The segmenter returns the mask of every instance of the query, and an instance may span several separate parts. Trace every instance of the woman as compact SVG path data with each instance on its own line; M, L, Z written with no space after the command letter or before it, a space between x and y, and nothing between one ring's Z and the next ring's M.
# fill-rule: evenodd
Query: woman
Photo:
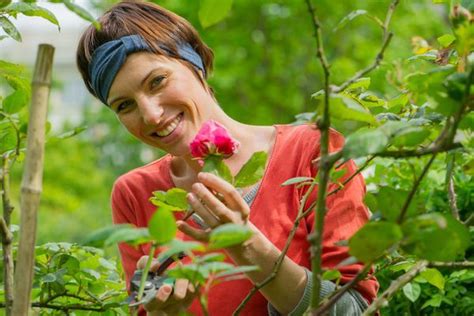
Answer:
M148 200L152 191L178 187L187 190L189 204L211 229L230 222L249 226L254 232L253 237L241 245L226 249L227 254L236 265L257 265L262 269L247 274L248 279L225 282L212 288L209 297L209 311L211 315L230 315L254 285L267 277L271 272L295 220L300 201L306 189L279 185L294 176L316 176L316 170L310 162L319 156L319 131L312 126L251 126L233 120L219 106L206 80L212 69L213 54L186 20L156 5L142 2L123 2L114 6L99 19L102 27L99 31L90 26L81 38L77 52L77 63L88 90L115 112L120 122L140 141L166 151L168 155L159 160L129 172L116 181L111 195L114 223L130 223L145 228L155 208ZM310 214L299 226L285 259L275 278L250 300L242 312L247 315L284 314L301 314L308 306L312 288L308 236L313 229L314 215ZM225 126L233 137L241 143L240 151L225 161L234 175L254 153L262 150L269 154L263 179L256 186L245 188L241 196L237 190L224 180L210 174L200 172L201 167L190 155L189 145L203 123L213 120ZM323 245L323 267L332 268L348 257L347 248L336 246L334 242L347 239L368 220L368 212L362 201L365 190L362 177L355 177L342 191L329 197ZM173 288L168 285L161 287L153 301L145 306L150 315L175 314L188 307L192 314L200 314L193 287L185 280L177 280ZM343 296L331 313L342 315L357 315L375 297L378 285L374 278L369 278ZM149 246L135 248L121 243L119 247L128 284L135 269L143 264L143 256L149 252ZM192 227L187 222L177 221L182 238L205 239L209 231ZM341 267L342 282L347 282L361 269L361 263ZM338 133L331 132L331 150L341 149L344 140ZM334 289L334 283L324 281L321 295L326 295ZM345 166L348 177L356 168L350 161ZM223 202L216 198L212 192L223 194ZM313 195L307 205L315 200Z

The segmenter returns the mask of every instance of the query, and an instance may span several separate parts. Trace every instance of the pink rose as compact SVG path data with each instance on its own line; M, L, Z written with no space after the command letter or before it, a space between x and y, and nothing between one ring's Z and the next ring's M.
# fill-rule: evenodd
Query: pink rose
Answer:
M220 124L212 120L210 120L203 124L198 133L190 144L191 155L195 158L203 159L210 155L224 156L224 158L228 158L238 151L240 144L238 141L232 138L226 128Z

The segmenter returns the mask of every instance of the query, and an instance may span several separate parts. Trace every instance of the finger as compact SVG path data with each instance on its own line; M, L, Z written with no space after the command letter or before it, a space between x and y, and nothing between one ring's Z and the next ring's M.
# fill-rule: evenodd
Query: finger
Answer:
M145 255L140 258L137 263L137 269L139 270L143 270L145 267L148 260L149 256ZM152 264L150 268L150 271L153 272L157 270L160 264L159 263L156 259L152 259Z
M175 282L173 294L173 298L178 301L183 300L186 296L188 288L189 280L185 279L177 279Z
M222 222L224 223L233 221L234 217L233 211L231 210L221 201L206 187L201 183L195 183L192 187L192 191L197 197L203 201L212 214L213 214L220 220L217 222Z
M154 300L152 300L148 303L144 304L144 308L148 311L152 311L162 309L166 306L167 301L170 296L172 292L172 288L170 285L166 284L159 288L157 292Z
M211 230L211 229L202 230L200 229L195 228L191 226L185 222L181 221L177 221L177 228L184 233L189 236L196 240L205 242L209 241L209 234Z
M194 193L188 193L187 195L187 199L192 208L195 212L197 214L203 219L205 223L211 227L215 227L215 226L219 225L219 219L210 211L206 205L204 205L202 201L201 202Z
M246 202L239 193L236 188L226 181L211 173L200 172L198 175L198 180L203 184L213 190L221 194L227 206L233 210L241 212L243 218L247 219L250 210Z

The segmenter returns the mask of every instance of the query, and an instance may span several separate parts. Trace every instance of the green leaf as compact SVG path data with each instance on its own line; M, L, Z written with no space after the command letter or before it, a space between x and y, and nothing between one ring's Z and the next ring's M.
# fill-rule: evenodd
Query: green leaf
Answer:
M267 154L263 150L259 152L255 152L247 162L243 166L238 173L235 178L235 187L246 187L254 184L258 182L263 177L265 169L265 165L267 160Z
M296 184L303 182L313 182L314 180L314 178L308 177L293 177L295 178L291 178L282 183L281 186L286 186Z
M427 282L437 287L438 289L443 290L445 284L445 280L443 276L437 269L433 268L428 268L426 269L420 273L420 276L424 278Z
M419 297L421 293L421 288L419 284L418 283L410 282L411 283L407 283L403 288L403 292L406 297L412 302L415 302Z
M219 22L225 18L229 13L232 6L233 0L201 0L200 7L198 14L201 25L206 28Z
M470 241L469 231L465 226L448 214L433 213L425 214L406 220L402 227L405 237L401 245L406 252L431 261L452 261L462 256L469 245Z
M374 116L366 109L356 101L351 98L345 96L338 95L330 97L330 113L331 117L337 118L343 120L347 120L358 121L368 123L373 125L377 125L377 122Z
M408 196L409 192L407 191L394 189L391 187L385 186L381 186L376 196L377 204L377 209L372 209L373 212L378 211L383 215L383 217L389 221L395 222L398 218L400 214L402 208ZM416 215L417 211L417 206L418 200L414 199L410 204L407 211L407 217Z
M41 278L41 280L42 282L47 283L51 283L56 281L56 279L57 279L55 274L53 273L49 273L45 275Z
M430 131L422 127L418 126L415 126L405 129L397 134L392 140L392 144L397 147L412 147L416 146L420 144L427 139L430 134Z
M2 27L6 34L7 34L12 38L17 41L21 43L22 39L21 35L13 23L7 18L3 16L0 16L0 26Z
M227 223L216 228L211 232L210 237L210 241L208 247L211 250L225 248L236 245L241 244L252 236L252 230L247 226L230 223Z
M349 241L349 246L350 248L349 253L365 263L372 261L381 255L391 247L398 243L403 236L400 227L394 223L384 222L370 222L365 225L352 236Z
M133 245L137 245L152 241L152 239L148 231L148 229L144 228L127 227L123 226L125 227L121 227L109 236L105 241L104 246L107 246L121 242L124 242Z
M395 113L400 113L403 108L408 102L409 101L408 96L407 94L401 94L396 97L393 98L388 101L388 108L390 112Z
M33 3L17 2L11 4L6 11L10 13L14 13L16 12L21 13L27 16L35 16L43 18L58 26L58 31L60 28L59 23L53 13L45 8L40 7Z
M358 93L366 91L369 87L371 82L371 79L368 77L363 77L365 78L361 78L350 84L344 91L344 92L349 93L354 92L358 92Z
M442 296L438 294L435 294L432 298L427 301L422 305L421 309L423 309L430 306L433 307L439 307L441 304L442 300Z
M194 241L184 241L177 239L173 239L168 243L163 246L169 248L165 251L161 252L158 257L158 261L162 261L164 259L171 256L174 256L182 252L187 253L188 253L194 250L195 251L204 251L205 249L204 245L202 243Z
M360 9L351 12L342 19L336 26L333 31L337 31L344 27L346 24L354 19L359 16L362 16L367 14L369 13L365 10L360 10Z
M204 172L208 172L216 175L228 182L232 184L234 180L230 171L230 170L226 164L225 164L223 156L211 155L204 159L205 163L202 171Z
M122 229L135 229L132 225L128 224L121 224L117 225L112 225L95 231L85 237L81 244L83 245L87 245L95 247L103 247L106 240L116 232L121 230Z
M215 275L216 278L220 278L228 276L230 276L243 273L255 271L259 271L261 269L257 266L240 266L236 267L233 267L233 269L230 269L226 271L220 272Z
M76 5L73 1L69 0L64 0L62 1L69 10L73 12L77 15L85 20L90 22L94 25L96 29L100 29L100 23L86 10L80 6Z
M208 271L200 265L194 264L186 264L188 265L179 266L179 265L171 269L167 270L167 275L178 279L181 278L190 280L193 284L197 283L201 284L205 284L206 280L208 277Z
M345 145L343 149L343 157L347 159L351 158L355 158L368 155L377 153L383 151L386 147L389 141L388 137L379 129L362 129L351 134L347 137Z
M336 280L340 279L342 275L341 274L339 270L328 270L323 273L322 278L324 280Z
M15 130L13 126L8 122L1 122L0 120L0 154L2 154L15 148L17 143L17 135Z
M211 253L203 256L197 257L196 256L196 261L199 263L215 261L224 261L226 257L223 253Z
M437 38L437 41L445 48L449 46L454 42L456 38L451 34L446 34Z
M176 236L177 228L175 219L171 210L161 207L156 210L149 222L149 227L148 229L150 234L153 238L158 244L163 244L169 242Z
M28 104L29 100L29 95L23 91L21 90L16 90L11 94L4 99L3 102L3 109L6 113L13 114L19 112L24 106Z

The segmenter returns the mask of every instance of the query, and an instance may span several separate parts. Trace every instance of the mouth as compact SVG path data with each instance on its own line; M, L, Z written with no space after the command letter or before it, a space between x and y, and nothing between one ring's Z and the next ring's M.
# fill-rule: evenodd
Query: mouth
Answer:
M161 129L156 131L151 135L156 136L162 138L166 137L172 134L176 129L181 121L183 117L183 113L181 113L178 115L170 122L164 127Z

